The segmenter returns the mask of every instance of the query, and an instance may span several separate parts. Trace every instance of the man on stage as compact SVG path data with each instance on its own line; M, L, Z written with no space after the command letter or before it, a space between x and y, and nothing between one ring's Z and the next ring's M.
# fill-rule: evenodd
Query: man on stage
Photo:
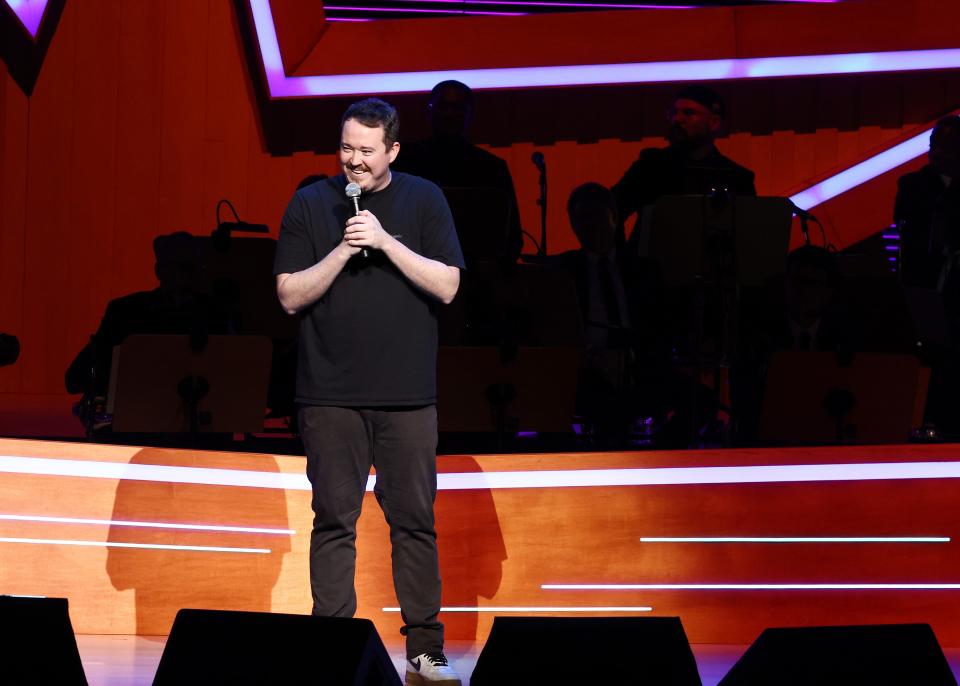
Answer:
M343 174L297 190L283 217L274 270L279 300L286 311L302 315L296 397L315 514L310 551L310 572L314 615L351 617L358 607L354 585L356 525L371 464L377 468L375 494L390 528L394 585L401 609L407 645L406 684L456 686L461 683L443 655L443 625L438 621L441 593L433 507L436 491L436 369L437 341L436 306L451 302L457 291L464 262L449 208L438 186L418 177L390 171L399 150L397 113L391 105L372 97L349 106L341 121L340 158ZM360 186L359 213L345 191L348 183Z

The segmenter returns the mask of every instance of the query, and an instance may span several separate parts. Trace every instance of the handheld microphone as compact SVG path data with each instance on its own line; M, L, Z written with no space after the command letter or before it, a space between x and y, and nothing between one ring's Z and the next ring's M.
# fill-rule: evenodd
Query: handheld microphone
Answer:
M359 198L361 194L361 187L356 183L349 183L345 188L345 195L352 200L354 205L355 215L360 215ZM364 258L369 256L367 249L363 248L361 252Z

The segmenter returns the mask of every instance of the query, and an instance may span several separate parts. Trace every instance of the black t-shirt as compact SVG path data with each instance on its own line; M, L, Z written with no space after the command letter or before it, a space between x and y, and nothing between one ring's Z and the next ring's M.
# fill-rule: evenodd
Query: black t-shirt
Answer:
M301 312L296 401L306 404L349 406L418 406L436 402L437 329L434 299L415 288L382 253L368 248L369 258L359 253L351 259L321 299ZM422 256L463 269L464 262L449 208L439 188L427 180L393 171L391 182L382 190L361 196L361 207L376 215L385 231ZM347 218L353 214L352 202L345 197L346 178L342 175L314 183L296 192L283 217L274 266L274 274L299 272L319 262L341 242Z

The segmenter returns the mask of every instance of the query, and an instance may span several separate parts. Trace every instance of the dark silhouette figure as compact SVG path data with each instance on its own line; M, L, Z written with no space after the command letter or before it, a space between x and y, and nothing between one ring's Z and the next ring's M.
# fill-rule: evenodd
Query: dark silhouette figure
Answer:
M110 301L96 332L70 365L64 377L67 392L85 394L76 409L82 422L101 431L109 421L104 414L105 400L108 390L113 349L132 334L186 334L192 337L192 344L200 349L208 335L232 333L231 318L228 311L202 289L203 265L201 245L195 237L185 232L159 236L154 240L155 270L160 285L152 290L133 293ZM108 433L100 432L97 438L106 438Z
M918 330L925 332L921 357L932 370L926 413L926 421L940 438L955 439L960 433L960 403L956 390L960 377L960 365L957 354L960 343L960 116L952 115L939 119L930 137L929 163L918 171L904 175L899 180L893 217L900 227L901 241L900 273L903 286L915 288L912 295L926 302L926 306L915 308Z
M668 195L687 194L707 194L716 189L726 189L733 194L743 196L755 196L754 173L721 154L714 143L722 130L726 115L724 100L715 92L705 86L695 85L684 88L678 93L667 113L669 145L665 148L646 148L612 189L617 202L621 222L625 222L633 213L638 213L638 219L630 238L630 256L637 253L639 214L645 206L655 203L658 198ZM624 230L621 224L618 235L618 242L625 242Z
M577 392L577 413L585 419L592 438L599 448L623 448L630 442L632 424L640 417L654 419L658 428L653 441L659 448L687 447L694 419L693 412L705 423L716 414L716 403L711 393L697 384L677 366L670 353L669 336L665 335L662 289L656 271L650 263L629 259L624 248L616 244L617 208L612 191L591 181L574 189L568 201L568 217L581 247L557 256L553 260L570 274L575 284L583 325L583 345Z
M0 334L0 366L6 366L14 364L19 357L21 348L19 340L16 336L8 334Z
M930 138L929 163L918 171L906 174L899 179L893 218L901 227L901 252L900 271L903 284L944 290L945 283L956 262L956 253L960 248L960 116L952 115L938 120Z
M467 261L492 260L515 262L521 251L523 240L513 180L505 160L468 142L467 134L474 112L473 92L466 84L451 80L438 83L430 94L428 110L432 134L426 140L404 144L392 168L431 180L442 188L447 196Z
M569 272L575 284L583 326L583 346L577 392L577 414L585 418L601 442L623 443L630 423L635 414L634 381L634 346L630 296L631 284L628 279L632 272L624 257L624 249L616 247L617 209L613 194L604 186L593 182L576 187L570 195L567 208L570 224L580 244L580 248L557 255L554 261Z
M857 352L877 352L890 353L909 352L909 335L901 335L905 323L897 317L898 309L893 299L895 293L885 292L886 312L876 315L857 294L866 287L875 292L887 291L882 284L865 276L841 278L835 255L818 246L803 246L788 254L782 285L779 289L774 285L767 289L768 298L751 304L741 312L740 341L732 377L732 394L737 421L736 438L740 444L750 444L756 441L768 368L772 355L782 351L835 353L841 364L848 364ZM842 402L841 397L830 402Z

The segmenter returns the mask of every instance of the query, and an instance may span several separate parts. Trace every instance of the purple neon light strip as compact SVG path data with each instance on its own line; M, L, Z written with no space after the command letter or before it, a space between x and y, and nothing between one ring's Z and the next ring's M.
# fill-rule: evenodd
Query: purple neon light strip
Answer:
M631 4L548 1L537 1L521 0L513 2L501 0L392 0L395 2L406 3L454 5L489 5L505 7L551 7L556 8L625 10L648 9L666 10L671 9L698 9L702 6L694 5ZM842 0L779 0L783 2L806 3L814 3L818 4L839 2Z
M772 537L724 536L726 537L640 537L640 543L715 544L811 544L880 544L951 543L950 537L914 536L850 536L840 537L818 536Z
M423 8L401 8L325 5L324 9L330 11L346 11L376 13L386 13L390 12L416 14L428 14L432 15L443 14L448 15L452 14L463 15L498 16L525 16L525 12L486 11L460 10L427 9Z
M927 129L919 134L837 174L791 197L790 200L800 208L808 210L849 190L912 160L927 153L929 146L929 139L932 129Z
M289 77L285 74L270 7L269 0L249 0L271 98L352 95L372 93L429 92L438 81L455 78L477 89L484 89L699 81L883 72L960 68L960 49L906 51L783 57L541 67L520 67L496 69L472 69L385 73L325 75Z
M687 9L700 8L695 5L671 5L637 4L619 5L610 3L556 2L503 2L497 0L431 0L394 0L394 2L441 5L445 7L470 5L479 6L494 6L502 9L487 14L510 16L526 16L528 12L508 12L506 8L540 8L608 10ZM409 10L393 7L348 7L325 4L323 9L334 11L343 10L373 12L395 12L413 11L437 13L448 13L477 14L482 12L468 10L464 11L455 9L425 9ZM835 2L839 0L793 0L803 2Z
M449 5L486 5L503 6L576 8L629 9L663 8L666 6L660 5L627 4L623 5L608 3L599 3L532 1L522 0L514 2L499 0L393 0L394 2L407 3Z
M541 590L610 590L614 591L633 590L653 591L662 590L772 590L780 591L787 590L960 590L960 584L954 583L753 583L744 584L541 584Z
M559 613L568 612L573 613L596 612L627 613L652 612L653 608L649 606L475 606L471 607L457 606L443 606L439 611L443 613L533 613L544 612ZM383 607L382 611L386 613L398 613L402 610L398 607Z
M502 2L498 0L470 0L471 4L482 5L516 6L525 7L545 7L587 9L631 10L640 9L697 9L697 5L671 5L637 4L594 3L582 2L559 2L537 1ZM449 1L451 0L426 0L428 2ZM459 3L464 0L452 0ZM407 2L416 0L400 0Z
M960 479L960 461L946 462L903 462L848 464L763 465L751 466L564 470L438 474L439 490L561 488L578 487L614 487L716 484L823 482L842 482L872 480ZM35 458L0 455L0 472L73 477L99 478L297 490L310 491L310 483L303 475L228 469L162 466L47 458ZM368 479L367 490L373 490L375 476Z
M28 31L32 38L36 38L47 4L47 0L5 0L7 4L13 11L24 27Z

